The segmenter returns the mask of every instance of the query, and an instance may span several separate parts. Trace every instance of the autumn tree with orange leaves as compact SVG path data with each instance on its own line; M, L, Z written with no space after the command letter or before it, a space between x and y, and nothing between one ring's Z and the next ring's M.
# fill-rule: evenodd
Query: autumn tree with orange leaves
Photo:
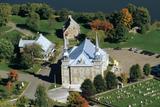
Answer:
M109 30L110 30L114 27L113 26L109 21L104 21L97 19L95 20L93 20L90 24L91 29L94 30L102 30L106 32Z
M9 81L13 81L11 82L16 81L18 80L18 74L16 70L12 70L8 73L8 77Z
M122 14L121 23L125 25L127 28L130 28L133 21L132 15L127 8L123 8L120 12Z
M77 92L70 92L70 94L67 99L68 103L68 107L89 107L89 105L87 101L84 99L86 98L84 98Z

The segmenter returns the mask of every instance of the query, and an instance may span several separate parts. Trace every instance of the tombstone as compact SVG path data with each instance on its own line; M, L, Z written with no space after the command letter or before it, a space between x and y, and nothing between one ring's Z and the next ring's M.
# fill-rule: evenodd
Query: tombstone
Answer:
M24 87L24 82L21 82L21 86Z

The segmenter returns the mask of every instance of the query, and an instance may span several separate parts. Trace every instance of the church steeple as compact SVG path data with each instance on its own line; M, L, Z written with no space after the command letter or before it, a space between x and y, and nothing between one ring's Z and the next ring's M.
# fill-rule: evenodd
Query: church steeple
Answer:
M64 41L64 51L63 55L64 59L68 59L69 57L68 49L67 44L67 40L65 36L66 35L63 35Z
M99 61L100 57L99 46L99 44L97 35L97 31L96 33L96 40L95 53L95 59L98 59Z

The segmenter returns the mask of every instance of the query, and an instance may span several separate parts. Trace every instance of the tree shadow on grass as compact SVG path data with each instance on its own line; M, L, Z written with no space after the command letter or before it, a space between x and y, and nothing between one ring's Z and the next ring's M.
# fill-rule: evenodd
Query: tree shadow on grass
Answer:
M63 38L63 30L61 29L56 29L55 35L59 38Z
M39 32L45 35L49 34L49 32L39 31L39 29L36 30L34 29L29 28L26 24L16 24L17 27L23 29L30 30L30 31L35 33Z

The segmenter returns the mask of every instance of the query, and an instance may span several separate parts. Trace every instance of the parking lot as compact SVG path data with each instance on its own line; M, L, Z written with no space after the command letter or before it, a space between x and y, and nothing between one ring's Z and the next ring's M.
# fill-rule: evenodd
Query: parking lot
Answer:
M113 59L118 61L119 63L120 68L121 66L121 71L123 71L128 72L131 66L135 64L139 64L141 67L142 69L144 65L144 64L148 63L152 66L156 66L156 65L160 64L160 58L157 58L157 54L152 55L144 54L143 54L141 50L135 51L137 52L133 51L129 51L128 49L122 49L116 50L112 49L108 49L106 50L107 52Z

